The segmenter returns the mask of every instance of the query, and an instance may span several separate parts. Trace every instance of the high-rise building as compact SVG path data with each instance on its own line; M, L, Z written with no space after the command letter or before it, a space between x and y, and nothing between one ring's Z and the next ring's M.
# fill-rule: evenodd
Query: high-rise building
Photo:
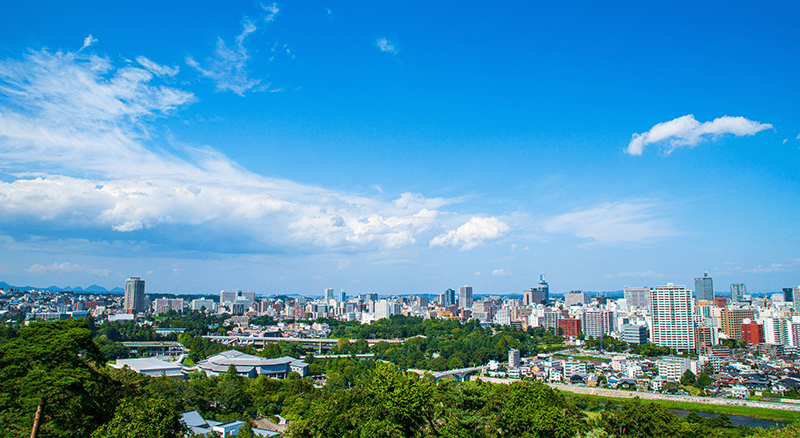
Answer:
M557 331L558 325L558 321L560 320L562 315L559 311L555 311L545 310L543 314L542 326L547 330L551 330L555 334Z
M735 306L731 305L721 310L721 321L722 331L730 337L737 340L741 340L741 324L746 319L755 319L755 311L752 309Z
M472 287L468 286L463 286L459 288L459 298L458 307L462 309L471 309L473 302L473 292Z
M345 290L342 289L339 293L338 297L337 298L337 302L342 303L346 302L347 300L347 296Z
M621 330L621 340L630 344L647 344L647 326L641 325L623 324Z
M796 288L783 288L782 291L784 295L784 302L793 303L793 306L796 312L800 311L800 285Z
M731 298L733 302L742 302L746 293L745 285L742 283L732 283L730 286Z
M323 299L327 302L331 300L334 300L335 298L334 290L332 288L328 288L324 290L324 295Z
M545 274L541 273L543 274L540 274L540 279L537 286L537 290L541 293L543 292L543 302L547 302L549 299L549 285L545 280Z
M649 308L650 288L646 287L624 287L624 297L629 308L644 308L642 309Z
M650 312L652 317L651 340L655 345L686 351L692 351L696 349L696 343L691 292L683 286L677 286L670 283L666 285L658 286L650 292Z
M579 290L574 290L564 295L565 306L568 306L581 305L581 306L589 302L589 296L583 292Z
M582 324L582 332L588 337L598 338L605 334L610 334L614 329L614 323L615 319L612 312L603 310L590 310L583 313L581 320Z
M703 277L694 279L695 283L695 296L698 301L704 301L713 302L715 295L714 296L713 282L712 278L708 276L708 272L705 272Z
M756 322L749 319L745 319L741 325L741 339L749 344L753 345L757 345L765 341L764 334L764 327Z
M456 299L456 294L455 290L451 289L447 289L444 294L444 297L445 301L441 304L444 306L452 306L457 304Z
M541 274L539 283L538 283L537 287L524 291L523 292L523 305L525 306L541 304L547 303L549 296L549 286L545 279L544 274Z
M574 318L563 318L558 320L558 326L562 329L564 338L568 339L573 336L577 338L581 331L581 320Z
M126 280L124 303L124 309L126 313L135 313L144 311L145 307L145 281L138 277L131 277Z

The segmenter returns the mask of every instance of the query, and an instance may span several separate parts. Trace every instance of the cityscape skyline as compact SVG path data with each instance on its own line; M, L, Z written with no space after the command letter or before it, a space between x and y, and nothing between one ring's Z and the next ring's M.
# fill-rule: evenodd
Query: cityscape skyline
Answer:
M185 1L145 8L132 1L109 4L3 4L0 70L0 281L16 285L97 285L122 288L128 277L142 277L151 291L208 294L235 287L261 294L317 294L329 286L353 296L368 292L390 295L437 293L468 283L478 295L520 293L537 287L538 275L546 272L555 294L576 290L609 291L671 283L689 286L706 271L722 292L741 283L752 296L800 285L800 174L800 120L797 116L800 45L793 20L800 6L776 3L721 8L687 3L596 5L500 5L489 10L469 2L453 7L423 3L332 5L321 2L218 5L200 9Z

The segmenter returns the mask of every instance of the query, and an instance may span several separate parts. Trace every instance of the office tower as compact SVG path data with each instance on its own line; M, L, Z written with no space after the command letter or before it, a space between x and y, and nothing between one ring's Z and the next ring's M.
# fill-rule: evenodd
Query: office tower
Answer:
M571 291L564 295L565 306L581 305L581 306L589 302L589 296L578 289L577 291Z
M124 303L124 309L126 313L135 313L144 311L145 305L145 281L138 277L131 277L126 280Z
M763 325L763 331L764 337L763 342L772 344L789 345L790 343L790 337L791 321L782 317L768 317L762 319Z
M796 313L800 310L800 285L796 288L783 288L782 291L784 295L784 301L788 303L792 302Z
M650 288L646 287L624 287L624 297L629 308L640 308L644 309L649 307Z
M746 319L755 319L755 311L752 309L745 308L732 305L722 309L721 316L722 331L731 338L741 340L741 324Z
M713 286L713 281L711 277L708 277L708 272L704 272L704 277L700 278L695 278L695 296L698 301L705 301L712 302L715 296Z
M543 294L542 302L546 303L549 299L549 286L547 282L545 280L545 274L540 274L540 279L537 288L538 291Z
M621 340L630 344L647 344L647 326L642 325L623 324L621 330Z
M734 283L730 285L730 289L732 302L739 302L743 301L744 296L746 293L745 285L742 283Z
M359 300L363 302L376 301L377 301L378 297L378 293L366 293L362 294L359 294Z
M234 302L237 298L239 290L222 290L220 293L220 305L226 305Z
M650 312L652 317L651 340L655 345L686 351L692 351L696 349L696 343L691 292L683 286L677 286L670 283L666 285L658 286L650 292Z
M462 309L471 309L473 302L473 292L472 287L468 286L463 286L459 288L459 296L458 307Z
M604 334L608 334L614 331L614 316L612 312L601 310L591 310L583 313L581 318L582 328L582 332L588 337L592 337L597 338Z
M337 296L338 300L336 300L340 303L343 303L347 301L347 296L345 290L342 289L339 293L338 298Z
M335 299L334 292L335 291L331 288L328 288L324 290L324 295L323 299L327 302L330 300L331 300Z
M456 299L456 294L455 290L451 289L447 289L444 294L445 294L445 300L443 304L445 306L452 306L457 304Z

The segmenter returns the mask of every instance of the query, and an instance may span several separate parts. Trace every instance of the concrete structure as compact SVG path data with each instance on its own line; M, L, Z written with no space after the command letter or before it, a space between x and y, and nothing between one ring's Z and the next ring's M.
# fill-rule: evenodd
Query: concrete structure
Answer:
M666 380L673 381L679 381L683 375L690 367L690 358L682 358L674 356L666 356L656 362L658 368L659 376Z
M191 310L195 310L199 311L204 308L209 311L215 310L215 301L208 299L195 299L191 301L190 306Z
M126 313L134 313L143 312L145 309L145 281L138 277L131 277L126 280L124 302L124 309Z
M721 316L721 330L731 338L738 340L741 340L741 323L746 319L755 320L755 311L752 309L732 305L722 309Z
M234 350L230 350L210 357L197 364L197 368L203 371L209 376L213 376L223 374L228 371L229 367L233 365L239 374L250 378L254 378L260 375L265 375L272 378L284 379L291 372L296 372L302 377L308 376L308 364L300 360L289 357L285 357L274 359L268 359L257 356L250 355Z
M749 344L753 345L757 345L764 342L764 329L763 325L757 323L749 319L745 319L741 325L741 339Z
M587 372L587 367L586 363L575 360L571 357L566 360L562 361L563 375L565 380L569 380L570 376L576 374L585 375Z
M800 285L796 288L783 288L782 291L784 295L784 301L788 303L793 303L794 308L797 313L800 308Z
M746 293L746 289L744 283L733 283L730 285L730 289L732 302L739 302L743 301L744 296Z
M542 325L546 330L550 330L556 333L558 326L558 322L561 318L562 314L558 311L552 310L545 310L543 313Z
M708 272L705 272L703 277L694 279L695 283L695 296L698 301L704 301L713 302L715 296L713 286L713 279L710 277L708 277Z
M588 295L579 290L575 291L571 291L564 295L565 306L582 305L589 303L590 299Z
M516 349L511 349L508 353L508 368L511 369L515 369L520 367L520 351Z
M590 337L597 338L604 334L608 334L614 331L614 316L612 312L603 310L592 310L584 312L584 313L581 319L582 323L582 331L586 337Z
M581 320L574 318L563 318L558 320L558 325L563 331L563 335L565 339L569 339L571 337L577 337L581 332Z
M624 287L624 297L629 308L640 308L645 309L649 308L650 292L651 289L647 287Z
M335 299L334 290L333 288L326 288L324 291L323 300L327 303Z
M678 286L668 283L667 285L659 286L651 290L650 303L650 311L652 319L651 334L651 341L656 345L686 351L694 351L696 347L695 328L694 324L691 291L682 286Z
M111 367L121 369L127 366L138 373L147 375L153 377L157 377L164 376L178 378L183 378L183 367L180 363L174 362L170 362L155 358L134 358L132 359L117 359L115 364L110 364Z
M154 301L153 308L156 315L160 314L165 313L170 310L174 310L176 312L182 312L184 307L184 299L179 299L159 298Z
M630 344L647 344L647 327L643 325L622 324L621 333L621 340Z
M473 291L472 287L468 286L463 286L459 288L459 298L458 307L461 309L471 309L473 304Z

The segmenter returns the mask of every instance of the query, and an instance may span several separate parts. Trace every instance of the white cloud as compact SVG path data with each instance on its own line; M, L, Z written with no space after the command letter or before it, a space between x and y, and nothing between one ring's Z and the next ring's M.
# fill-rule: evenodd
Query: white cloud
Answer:
M744 269L743 272L754 273L769 273L791 271L797 270L800 266L800 258L797 258L785 263L773 263L769 265L765 266L761 265L748 269Z
M67 225L91 234L95 230L125 234L180 225L167 233L187 233L184 239L208 251L221 250L234 237L242 242L229 251L242 251L244 246L262 251L280 250L306 251L313 247L344 251L392 249L414 244L420 235L439 225L439 209L458 200L426 197L406 192L389 201L251 174L213 149L171 144L169 149L155 143L150 131L154 119L170 115L179 107L197 100L194 95L168 86L151 84L155 76L147 70L128 66L116 70L107 59L70 53L27 52L21 60L0 60L0 169L20 179L0 182L0 223ZM501 233L508 227L494 218L474 218L445 240L466 250ZM197 243L198 236L218 244L209 248ZM138 237L118 237L131 241Z
M481 274L481 271L475 271L477 272L473 273L473 275L478 276L482 275Z
M559 233L564 232L572 234L582 239L591 239L593 243L610 244L624 242L640 242L658 238L677 235L666 220L660 218L659 214L663 207L652 201L638 200L638 201L605 203L600 205L556 216L542 223L543 228L550 233Z
M704 141L715 140L719 137L726 134L733 134L738 137L748 135L753 135L763 130L772 128L772 124L764 124L741 117L721 117L709 122L700 123L690 114L670 121L657 124L649 131L639 134L633 134L632 139L625 150L628 154L636 156L641 155L648 144L661 144L665 154L669 154L676 148L686 146L692 147Z
M526 251L530 250L530 247L526 247L522 249L522 251Z
M800 140L800 134L798 134L799 135L795 138L799 140Z
M241 96L247 91L257 86L261 80L248 78L249 72L246 68L249 56L244 45L245 38L257 29L254 23L246 17L243 22L243 31L236 39L235 48L229 48L222 39L218 38L214 56L206 59L206 67L201 67L199 63L191 57L186 57L186 63L197 70L201 75L210 79L215 82L217 91L231 91Z
M612 278L616 277L627 278L660 278L664 277L664 273L659 273L652 270L647 271L625 272L614 274L610 274L606 275L606 278Z
M782 144L786 144L788 141L788 139L784 139L782 143Z
M502 269L497 269L493 270L492 275L495 276L504 276L511 275L511 272L501 268Z
M261 4L262 9L267 12L267 14L264 19L265 22L270 22L274 21L275 17L279 13L279 9L277 3L272 3L271 5L267 5Z
M174 66L171 68L167 66L163 66L156 63L143 56L140 56L135 59L138 63L154 74L160 77L167 76L175 76L179 71L179 66Z
M67 273L88 273L108 277L113 273L108 269L99 269L87 267L82 265L65 262L59 264L55 263L48 265L35 264L25 271L36 274L41 274L46 272Z
M439 246L461 246L460 251L464 251L472 249L486 241L495 239L501 236L509 230L509 226L495 217L472 217L469 221L458 228L437 236L430 241L430 247Z
M380 38L376 40L376 45L381 51L388 52L394 54L398 54L399 50L394 44L385 38Z
M94 39L90 33L84 40L83 46L78 50L80 51L90 46L98 41L95 37Z

